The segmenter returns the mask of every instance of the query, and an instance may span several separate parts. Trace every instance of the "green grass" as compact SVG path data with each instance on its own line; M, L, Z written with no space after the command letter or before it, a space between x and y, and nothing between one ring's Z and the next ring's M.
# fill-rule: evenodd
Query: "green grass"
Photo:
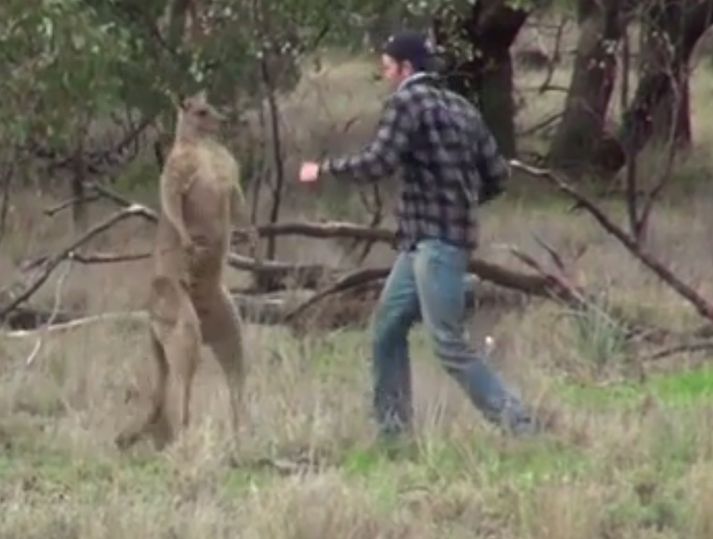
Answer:
M713 368L706 366L699 369L678 373L653 375L645 383L638 383L634 381L623 381L618 383L610 384L605 387L573 385L564 384L560 389L561 395L569 402L577 406L586 407L629 409L641 404L643 400L650 396L655 398L663 405L669 407L684 407L699 406L708 403L713 404Z

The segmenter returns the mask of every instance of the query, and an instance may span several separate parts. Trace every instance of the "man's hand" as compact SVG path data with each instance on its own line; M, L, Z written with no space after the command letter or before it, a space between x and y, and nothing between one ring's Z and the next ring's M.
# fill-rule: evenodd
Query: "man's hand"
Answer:
M300 174L299 178L300 182L307 183L315 182L318 178L320 173L320 167L319 163L313 162L304 162L301 167Z

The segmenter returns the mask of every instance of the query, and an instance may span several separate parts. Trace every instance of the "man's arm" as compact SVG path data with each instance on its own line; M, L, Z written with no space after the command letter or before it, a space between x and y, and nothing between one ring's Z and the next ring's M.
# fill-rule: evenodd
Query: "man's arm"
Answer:
M481 183L478 196L480 205L495 198L505 191L504 185L510 175L510 169L508 163L499 151L497 144L491 132L481 118L480 123L478 127L477 146L475 150L477 167L481 179Z
M320 163L320 173L330 173L334 175L346 175L369 180L375 180L389 175L395 171L399 163L400 156L408 144L414 121L406 104L402 99L393 96L386 103L373 141L360 152L354 155L337 158L326 159Z

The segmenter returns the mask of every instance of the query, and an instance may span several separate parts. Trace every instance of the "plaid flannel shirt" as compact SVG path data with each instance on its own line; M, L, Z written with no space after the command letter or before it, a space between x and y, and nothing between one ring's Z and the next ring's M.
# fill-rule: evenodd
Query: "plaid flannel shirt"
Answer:
M469 249L476 248L478 243L478 225L475 213L477 204L500 194L504 180L509 174L508 163L499 153L495 140L476 109L464 98L440 86L431 75L419 74L404 83L386 102L375 137L361 152L350 156L326 159L321 163L320 170L334 175L373 180L391 175L400 166L403 170L403 180L396 214L399 249L410 250L420 239L435 238Z

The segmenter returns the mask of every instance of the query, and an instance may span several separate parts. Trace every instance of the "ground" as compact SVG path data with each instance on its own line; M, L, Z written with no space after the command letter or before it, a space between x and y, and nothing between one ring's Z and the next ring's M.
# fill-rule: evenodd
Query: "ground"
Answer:
M145 444L122 456L111 443L118 428L137 407L138 396L149 381L146 369L150 351L143 321L104 322L46 338L32 366L24 366L37 338L0 338L0 537L96 538L100 537L391 538L711 538L713 527L713 371L709 354L684 354L649 365L645 380L632 376L635 351L623 342L619 331L595 316L582 317L555 303L540 300L519 308L476 311L469 324L474 345L480 348L485 334L494 335L496 346L489 360L533 405L557 411L557 431L528 440L510 440L487 425L438 366L421 326L412 335L417 421L414 443L391 452L375 444L370 408L369 332L360 328L298 338L279 328L247 324L249 416L234 447L227 434L228 394L209 355L196 379L193 427L177 445L160 455ZM517 265L505 247L513 244L545 261L532 235L544 237L568 256L587 246L585 254L571 265L576 280L634 319L684 331L702 325L692 309L631 258L584 213L570 211L571 204L525 178L516 178L512 192L483 211L483 258ZM707 97L713 89L713 78L703 70L694 79L695 136L698 146L678 173L678 185L654 215L650 249L711 298L710 193L706 144L711 143ZM371 121L380 104L364 63L352 61L311 77L284 104L285 123L291 127L288 168L320 147L345 148L348 140L325 136L305 149L311 133L346 121L362 107ZM95 312L139 309L145 296L143 262L109 267L74 267L63 288L62 306ZM73 234L65 216L50 220L40 212L52 199L26 192L16 196L10 236L3 241L0 262L3 281L15 274L17 262L60 245ZM101 251L136 252L150 246L151 230L141 221L125 223L92 246ZM305 196L288 211L295 216L345 215L344 204L337 206L330 186ZM338 263L342 258L337 247L306 241L307 252L282 244L281 256ZM535 95L519 119L524 128L558 105ZM298 130L315 100L332 94L321 126ZM37 299L51 306L57 282L51 279ZM377 249L368 263L387 262L393 254ZM621 204L611 199L604 206L615 215L623 215ZM370 128L364 122L350 136L363 140ZM356 202L347 208L357 221L362 211ZM97 205L90 218L107 210ZM371 90L372 100L357 95Z

